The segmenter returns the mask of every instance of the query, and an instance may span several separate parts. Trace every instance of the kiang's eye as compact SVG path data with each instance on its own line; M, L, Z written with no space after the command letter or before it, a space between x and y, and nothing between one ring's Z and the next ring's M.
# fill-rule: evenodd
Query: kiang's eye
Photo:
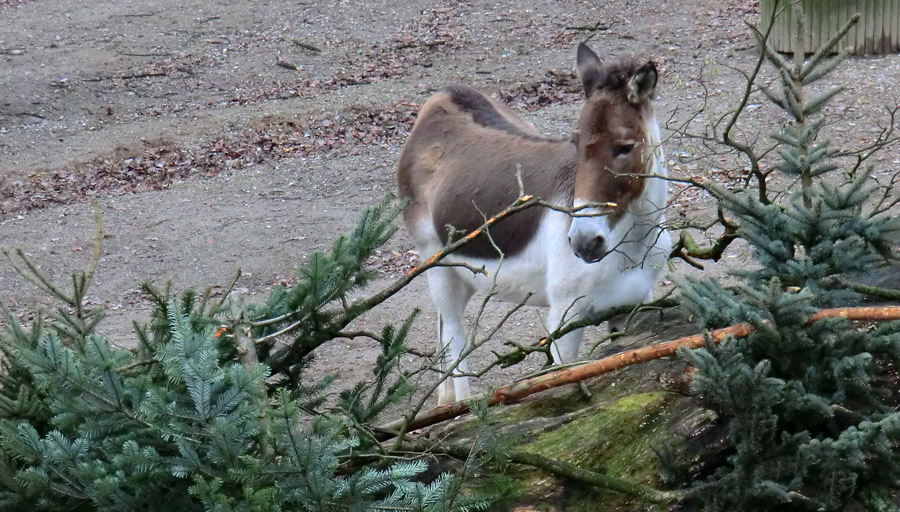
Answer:
M615 157L626 156L630 154L634 148L635 144L623 144L615 146Z

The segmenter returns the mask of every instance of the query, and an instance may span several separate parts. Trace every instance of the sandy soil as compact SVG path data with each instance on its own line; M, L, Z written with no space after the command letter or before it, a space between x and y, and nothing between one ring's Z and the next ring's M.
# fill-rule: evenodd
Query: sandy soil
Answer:
M239 284L260 301L273 286L291 280L292 271L311 252L352 227L360 211L394 189L394 164L418 106L441 85L464 81L508 101L543 132L565 137L579 107L580 94L572 77L575 45L588 36L600 56L638 55L655 59L661 71L658 114L661 124L676 125L708 100L707 121L734 104L743 89L743 77L730 68L750 69L757 55L743 20L758 21L756 2L733 0L651 1L647 0L555 1L536 6L512 1L299 1L217 2L153 0L138 3L107 0L0 1L0 245L24 247L58 280L88 262L94 228L87 197L99 198L104 222L104 251L90 300L110 306L104 330L117 343L131 346L130 320L145 318L148 306L137 288L141 282L174 280L175 289L227 283L238 267L245 273ZM832 109L829 128L849 147L867 143L886 119L882 106L898 103L900 56L855 57L834 75L849 87ZM432 348L435 317L422 279L359 321L362 328L400 321L415 307L423 307L410 341L417 348ZM320 351L316 372L341 371L347 383L359 377L378 352L369 340L337 340ZM703 172L727 181L729 172L739 172L744 164L731 153L691 162L694 141L674 138L664 144L674 173L681 176ZM373 262L381 274L375 289L398 277L410 264L412 245L402 230ZM0 296L27 320L27 310L42 301L35 289L0 264ZM506 339L530 341L542 335L541 310L525 309L501 331L493 348ZM709 217L710 201L695 192L674 193L669 217L675 221ZM773 122L772 111L753 102L739 135L754 140ZM506 381L541 365L536 357L523 367L493 374L475 385L476 390ZM737 246L711 273L746 261L747 253ZM499 320L507 305L490 307L487 324ZM882 155L882 165L900 164L895 149ZM675 272L695 272L678 261ZM491 356L485 351L473 359L483 361Z

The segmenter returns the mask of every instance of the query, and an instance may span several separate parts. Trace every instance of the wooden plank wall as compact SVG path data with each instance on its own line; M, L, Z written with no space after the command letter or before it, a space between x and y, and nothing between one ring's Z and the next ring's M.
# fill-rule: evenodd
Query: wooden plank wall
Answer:
M799 43L793 40L794 14L790 0L761 0L761 18L763 30L767 29L776 2L780 13L776 20L769 41L776 50L783 52L791 52L802 47L803 51L810 53L816 50L857 12L861 15L860 21L848 34L841 46L845 48L849 46L855 55L900 52L900 0L794 0L801 5L806 18L806 37Z

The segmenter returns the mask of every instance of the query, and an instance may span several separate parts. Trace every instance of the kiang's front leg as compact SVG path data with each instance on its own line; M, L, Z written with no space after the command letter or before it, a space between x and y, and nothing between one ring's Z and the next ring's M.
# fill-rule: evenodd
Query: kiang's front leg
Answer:
M650 275L642 269L635 269L623 275L620 287L621 292L609 295L609 300L602 304L598 311L603 311L617 307L626 306L634 306L652 301L654 296L652 286L655 274ZM607 323L609 333L625 332L630 314L626 313L610 318Z
M621 314L623 315L618 315L608 320L607 323L609 333L618 333L625 332L627 328L627 322L629 318L630 314ZM648 303L653 301L654 297L652 289L650 291L642 300L635 304Z
M560 300L551 303L545 325L548 332L552 334L572 322L582 319L581 309L578 309L578 299L571 301ZM573 362L577 360L579 348L584 329L578 328L553 340L551 352L555 364L564 364Z

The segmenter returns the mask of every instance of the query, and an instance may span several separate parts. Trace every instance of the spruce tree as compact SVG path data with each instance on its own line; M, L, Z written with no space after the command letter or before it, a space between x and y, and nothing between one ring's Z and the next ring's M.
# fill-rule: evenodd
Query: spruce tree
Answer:
M213 302L208 292L172 294L168 288L142 287L155 306L149 326L136 325L139 345L132 351L104 337L98 329L104 311L83 306L99 252L102 230L98 225L97 251L89 271L73 273L70 291L54 285L24 251L4 251L19 272L61 304L59 309L24 326L4 304L0 339L0 510L72 510L341 511L394 510L430 512L483 510L508 490L510 486L468 485L471 475L442 474L423 483L425 459L389 457L371 428L385 408L411 393L414 373L401 367L400 358L408 352L405 339L411 318L398 328L386 326L377 338L383 348L369 378L341 394L336 404L326 405L323 398L334 378L311 380L303 372L313 351L365 308L347 301L347 294L371 277L364 260L393 233L398 207L387 200L367 210L355 232L338 240L329 254L314 254L310 264L300 269L301 280L295 287L277 289L263 306L248 305L234 299ZM295 333L296 340L276 350L270 342L244 344L253 330Z
M686 279L679 283L683 302L705 329L747 322L756 330L749 336L680 353L682 358L699 371L691 387L702 402L725 417L733 451L726 464L705 480L696 483L695 494L704 510L762 511L841 510L850 502L862 503L867 510L897 510L892 497L900 481L900 414L896 410L896 369L900 363L900 322L865 327L839 317L811 322L812 315L821 308L856 304L864 298L863 287L846 285L853 275L876 271L895 257L900 225L890 187L880 186L863 160L844 168L837 149L819 136L825 120L821 110L843 89L835 86L812 92L811 84L824 80L845 56L831 54L851 23L808 60L801 52L788 59L772 50L760 35L761 49L777 74L776 86L758 88L788 119L773 137L778 142L776 172L795 183L774 199L765 189L732 191L709 181L707 188L733 216L738 235L751 244L755 261L753 268L733 272L741 278L735 294L714 280Z

